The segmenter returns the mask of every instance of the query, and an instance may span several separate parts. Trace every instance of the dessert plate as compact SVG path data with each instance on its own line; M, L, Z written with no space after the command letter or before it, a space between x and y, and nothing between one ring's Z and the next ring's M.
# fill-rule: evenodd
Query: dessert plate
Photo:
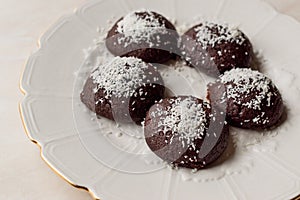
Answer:
M21 89L25 95L20 105L21 114L26 131L31 140L40 146L42 157L52 169L74 186L87 189L95 199L110 200L159 200L200 199L290 199L300 194L300 165L299 146L300 136L299 132L300 108L298 101L300 97L300 73L298 69L300 61L299 45L300 25L297 21L276 11L267 4L259 0L190 0L186 1L176 0L165 1L155 0L91 0L73 13L62 18L40 38L40 49L29 58L21 80ZM196 172L182 169L178 170L171 169L149 152L140 136L141 128L120 126L104 119L96 120L84 107L80 102L79 97L83 82L92 66L109 56L98 57L102 52L100 35L110 26L111 22L133 10L144 8L156 11L176 21L177 26L195 22L195 16L201 16L210 19L215 19L238 25L250 38L255 49L259 51L263 57L263 64L261 70L271 78L281 91L287 110L287 117L281 126L271 131L261 133L231 128L232 149L225 154L226 158L210 168ZM204 84L209 78L194 73L193 69L186 68L182 70L166 70L166 83L178 94L187 94L203 96L205 92ZM180 78L187 82L190 90L180 87ZM203 88L202 93L194 88Z

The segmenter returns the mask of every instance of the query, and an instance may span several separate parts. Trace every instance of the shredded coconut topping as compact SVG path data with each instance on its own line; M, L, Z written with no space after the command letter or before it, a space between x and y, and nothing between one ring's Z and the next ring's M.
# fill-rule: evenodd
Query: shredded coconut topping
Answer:
M270 102L271 98L274 94L270 92L270 88L273 84L271 80L261 73L247 68L236 68L224 73L221 77L221 81L223 84L228 83L233 83L235 86L229 85L227 87L227 98L231 98L235 100L235 102L241 105L257 110L261 110L261 105L263 100L267 100L267 106L271 106ZM253 92L256 94L255 99L251 99L250 101L246 102L242 102L238 99L240 99L241 95L245 96Z
M171 100L172 105L167 108L165 117L159 125L159 128L163 128L162 130L165 135L168 131L172 131L173 137L177 136L182 143L183 146L193 144L194 139L199 139L203 138L205 131L207 121L206 118L206 113L203 107L203 104L196 102L194 98L190 97L182 100L180 97L174 100ZM172 138L171 141L172 143Z
M242 34L242 33L238 28L233 26L229 26L228 24L218 24L209 22L206 22L202 23L198 26L194 28L194 29L196 33L196 38L197 42L201 43L203 48L205 49L209 46L213 47L217 44L219 44L224 41L235 42L240 45L245 41L245 39Z
M105 89L107 97L113 95L116 97L131 97L134 93L137 88L143 85L145 85L147 77L145 74L144 70L148 68L148 65L140 59L132 57L116 57L107 63L98 67L91 75L92 78L95 84L96 82L96 87L94 90L95 94L99 89Z
M150 44L151 46L151 37L156 33L161 33L166 31L166 29L165 24L160 22L155 16L153 12L147 11L141 11L137 12L133 12L125 16L117 25L117 31L122 34L126 37L120 38L118 42L121 43L125 41L126 38L126 42L125 46L132 42L139 43L140 41L144 41Z

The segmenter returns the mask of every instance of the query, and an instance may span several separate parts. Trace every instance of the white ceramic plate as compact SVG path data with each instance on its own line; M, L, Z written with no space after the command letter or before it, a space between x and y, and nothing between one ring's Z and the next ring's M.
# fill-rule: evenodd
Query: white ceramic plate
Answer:
M293 19L278 13L266 4L258 0L189 0L185 1L179 0L162 1L158 0L98 0L89 2L74 13L61 19L46 32L40 41L40 49L29 58L21 83L21 87L25 95L20 107L25 127L30 138L40 145L43 159L58 173L74 186L85 188L95 197L104 200L161 200L200 199L290 199L300 194L300 165L299 146L300 136L299 132L300 108L298 104L300 97L300 73L298 69L300 62L300 24ZM133 10L142 8L151 9L177 20L178 24L194 21L196 15L236 24L250 37L255 49L261 50L265 61L262 70L271 78L281 91L288 110L288 119L278 128L272 132L260 133L231 128L231 132L235 148L234 154L220 164L193 174L187 170L173 170L167 167L148 151L142 139L123 134L134 130L139 132L139 128L125 127L117 127L108 120L91 120L91 114L86 112L78 97L85 77L75 76L88 70L93 62L93 55L97 50L91 51L87 59L82 50L94 45L92 41L100 36L96 28L107 28L109 20L118 18ZM191 69L180 73L179 78L183 76L197 79ZM184 91L193 94L194 90ZM169 79L170 86L174 79ZM176 78L176 71L172 71L173 74Z

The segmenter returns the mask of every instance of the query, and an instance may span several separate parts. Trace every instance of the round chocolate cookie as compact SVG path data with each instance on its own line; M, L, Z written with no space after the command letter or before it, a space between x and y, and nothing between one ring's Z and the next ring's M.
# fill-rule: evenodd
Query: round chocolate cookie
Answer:
M139 59L131 57L115 57L112 61L100 66L94 70L86 82L82 93L81 94L81 101L91 110L96 113L98 117L102 116L120 123L128 123L133 122L140 124L144 119L149 108L157 101L163 98L165 88L164 87L162 78L156 68L150 64L148 64Z
M175 55L172 54L176 51L179 36L171 22L161 15L157 13L150 11L137 11L131 13L120 19L115 23L108 33L106 40L106 45L109 51L113 54L117 56L131 56L139 58L146 62L153 63L163 63L169 60Z
M250 129L265 129L274 126L280 119L284 111L283 101L280 93L271 80L260 72L249 69L241 69L236 68L224 73L215 83L210 83L208 86L208 98L213 106L227 107L227 119L230 125ZM225 86L226 90L222 91L219 89Z
M181 44L182 54L185 60L192 66L212 76L217 76L224 73L224 72L237 67L250 67L253 57L253 49L251 44L249 40L243 32L236 28L230 27L227 25L223 25L207 22L203 22L191 28L182 36L181 40Z
M178 97L166 98L153 105L147 113L144 126L144 131L146 142L152 151L161 158L167 162L176 166L184 167L194 169L200 169L205 167L214 161L223 153L227 146L229 133L225 120L225 112L223 113L212 109L210 105L195 97L187 96L180 96Z

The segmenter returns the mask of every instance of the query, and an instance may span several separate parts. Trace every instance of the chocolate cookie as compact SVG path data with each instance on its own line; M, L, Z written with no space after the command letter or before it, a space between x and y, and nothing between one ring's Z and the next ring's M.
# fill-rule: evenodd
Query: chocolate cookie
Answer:
M226 72L214 83L208 84L208 98L212 105L224 107L227 107L227 120L231 125L243 128L252 129L262 129L269 128L276 124L280 119L284 111L283 101L280 93L272 81L260 72L249 69L233 69L227 72ZM219 89L223 87L227 88L223 91Z
M139 124L143 121L149 108L157 101L163 98L165 88L164 87L162 78L156 68L150 64L148 64L139 59L131 57L116 57L110 62L100 66L95 70L92 73L86 82L82 93L81 94L81 101L91 110L96 113L98 117L102 116L118 122L125 123L135 122Z
M138 12L133 12L118 20L113 26L108 33L106 40L106 45L109 51L113 54L117 56L131 56L139 58L146 62L153 63L163 63L167 61L172 58L173 54L177 49L178 37L179 37L174 26L166 18L159 14L151 11L136 11Z
M184 167L194 169L200 169L205 167L214 161L223 153L227 146L229 133L228 128L225 122L225 113L220 112L211 108L210 105L197 98L189 96L180 96L178 97L166 98L151 107L147 114L144 126L144 132L147 144L154 153L164 160L176 166Z
M192 66L212 76L217 76L224 73L224 72L237 67L250 67L253 57L253 49L251 44L249 40L243 32L236 28L230 27L227 25L223 25L207 22L203 22L191 28L182 36L181 43L182 53L185 60Z

